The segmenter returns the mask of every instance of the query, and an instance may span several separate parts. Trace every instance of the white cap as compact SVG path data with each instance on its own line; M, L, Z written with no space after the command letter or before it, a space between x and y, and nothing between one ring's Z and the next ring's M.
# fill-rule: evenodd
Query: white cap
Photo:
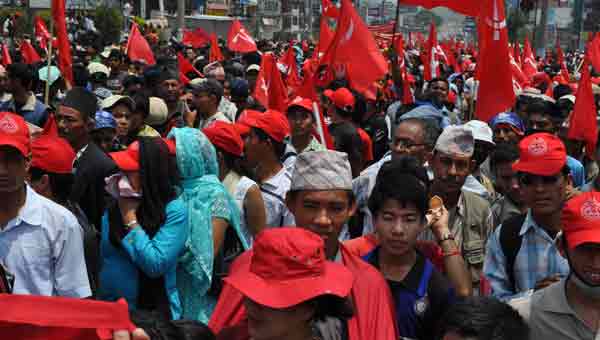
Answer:
M106 75L108 77L110 74L108 67L103 64L96 62L91 62L88 66L87 68L90 75L94 74L95 73L102 73Z
M260 72L260 66L256 64L253 64L249 66L246 70L246 72L255 71Z
M486 142L495 145L493 138L493 132L487 123L479 120L472 120L463 125L467 128L470 129L472 133L475 140Z
M102 101L100 105L102 110L109 110L114 107L117 103L121 102L126 105L133 111L135 107L135 103L131 97L119 95L113 95L103 100Z
M145 118L145 123L149 125L160 125L164 124L167 120L168 116L168 108L164 100L160 98L156 97L149 97L149 115Z

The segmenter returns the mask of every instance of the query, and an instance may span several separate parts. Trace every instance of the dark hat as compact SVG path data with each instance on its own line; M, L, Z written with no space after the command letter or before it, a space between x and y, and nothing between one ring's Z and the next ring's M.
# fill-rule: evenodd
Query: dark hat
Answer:
M66 93L66 95L62 103L62 106L69 107L78 111L83 115L87 117L94 117L97 110L97 106L98 104L96 96L94 94L82 87L74 87Z

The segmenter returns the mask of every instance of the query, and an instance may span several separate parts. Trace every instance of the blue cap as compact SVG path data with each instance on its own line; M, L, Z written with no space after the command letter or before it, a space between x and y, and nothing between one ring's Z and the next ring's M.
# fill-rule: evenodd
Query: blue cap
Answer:
M494 129L496 125L501 124L508 124L514 127L521 132L525 132L525 127L523 122L520 117L516 114L512 112L505 112L497 115L490 120L490 126Z
M116 129L117 124L111 112L105 111L100 110L102 111L97 111L95 115L95 128L96 130L104 128L111 128Z

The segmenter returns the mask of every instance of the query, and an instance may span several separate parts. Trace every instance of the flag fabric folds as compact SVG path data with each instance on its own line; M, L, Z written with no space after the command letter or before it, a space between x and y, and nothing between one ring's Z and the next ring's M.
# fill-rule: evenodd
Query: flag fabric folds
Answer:
M20 51L24 61L27 64L33 64L41 61L41 59L39 55L35 49L28 40L23 40L20 47Z
M147 41L141 33L136 23L132 23L132 26L129 38L127 44L127 54L132 61L141 61L149 65L155 65L156 63L153 53Z
M254 97L266 108L276 110L280 112L285 112L287 103L287 90L281 77L275 58L272 53L266 53L262 58L261 68L256 81L256 85L254 93Z
M590 63L586 59L582 68L582 73L577 92L575 105L571 114L567 136L570 139L584 141L586 142L586 153L591 159L595 159L596 144L598 137L596 115L597 110L593 93L592 88L590 69Z
M52 17L54 22L54 26L58 51L58 66L64 79L69 83L73 84L72 62L70 41L67 32L65 14L66 16L65 0L52 0Z
M218 43L217 37L215 33L210 34L210 41L209 62L211 63L217 61L223 61L224 59Z
M248 53L257 51L257 47L254 40L243 26L239 20L234 20L230 28L228 36L228 46L229 50L236 52L244 53Z

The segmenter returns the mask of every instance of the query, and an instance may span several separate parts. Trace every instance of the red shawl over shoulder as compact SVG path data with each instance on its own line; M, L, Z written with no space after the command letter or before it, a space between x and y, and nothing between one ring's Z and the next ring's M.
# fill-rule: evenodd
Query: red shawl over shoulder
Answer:
M343 263L354 275L354 281L351 296L355 309L355 316L347 322L350 340L398 340L398 335L391 294L385 280L377 270L357 256L351 253L344 245L340 245ZM223 329L238 325L245 321L245 311L242 304L242 295L231 286L225 285L209 324L214 333L219 334ZM240 256L232 266L232 272L251 259L251 250ZM238 330L235 337L230 337L230 339L238 340L247 339L248 335Z

